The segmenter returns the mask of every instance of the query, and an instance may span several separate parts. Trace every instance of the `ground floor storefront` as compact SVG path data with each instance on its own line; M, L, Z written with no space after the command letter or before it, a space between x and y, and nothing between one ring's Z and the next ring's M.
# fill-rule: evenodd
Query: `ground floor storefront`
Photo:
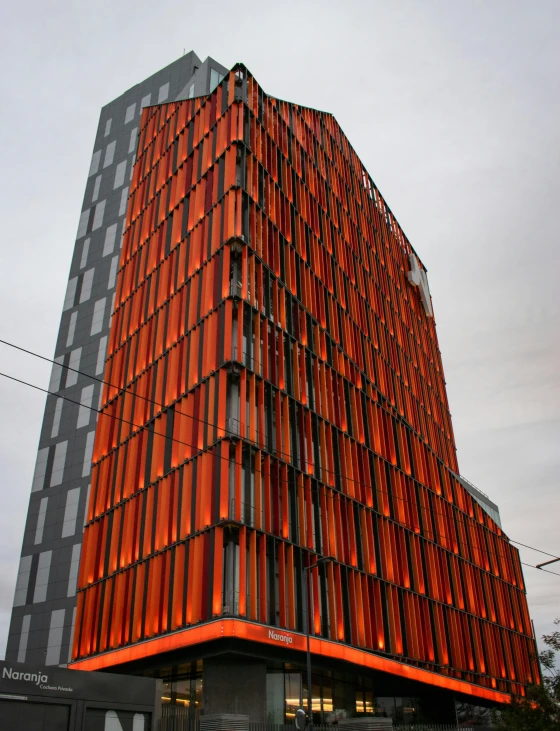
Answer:
M307 709L308 690L307 675L307 644L305 635L231 618L207 623L78 661L73 666L83 670L97 670L156 678L163 682L162 703L200 717L203 726L210 717L226 714L244 716L248 724L292 724L297 708ZM510 697L498 679L480 675L480 685L465 677L465 672L448 666L423 664L384 652L375 653L344 644L311 636L309 643L309 656L311 663L311 707L313 724L323 726L347 726L350 720L385 718L395 725L427 723L465 728L488 726L490 711L509 703Z
M268 657L259 657L257 653L224 651L187 661L142 668L137 666L136 672L163 680L162 703L181 706L196 715L228 713L247 715L252 722L271 724L292 724L297 708L307 708L308 691L305 658L299 658L300 662L289 661L285 653L263 653ZM446 724L490 725L491 704L483 700L392 675L364 670L341 662L328 662L314 657L312 673L312 709L314 725L338 725L346 719L382 717L392 720L394 725L423 723Z

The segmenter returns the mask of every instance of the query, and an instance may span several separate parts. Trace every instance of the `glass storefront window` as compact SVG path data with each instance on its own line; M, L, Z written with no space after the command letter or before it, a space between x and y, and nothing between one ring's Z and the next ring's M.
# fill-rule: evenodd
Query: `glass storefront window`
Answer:
M174 683L174 688L173 689L175 698L174 699L176 704L186 706L190 706L191 696L191 683L190 679L186 680L181 680Z
M272 672L267 673L266 683L267 693L267 722L274 724L284 724L285 720L285 703L284 680L284 671Z
M322 710L324 714L332 713L333 709L333 705L332 688L327 685L323 685L322 700Z
M399 723L409 723L414 720L414 718L416 711L415 699L408 697L397 697L394 699L395 703L395 720Z
M162 703L172 703L172 683L170 680L163 683L163 690L161 698Z
M404 697L402 699L402 718L405 723L409 723L414 721L415 716L416 712L416 703L414 698Z
M319 671L312 674L312 701L313 723L317 725L337 725L342 719L361 718L372 716L390 718L397 724L410 724L422 718L421 699L410 697L375 696L375 683L373 678L334 671ZM305 668L292 664L278 664L268 668L266 678L266 723L280 725L293 724L297 709L301 707L307 710L307 676ZM203 685L202 662L197 662L150 672L151 677L159 677L163 682L162 703L180 706L189 710L188 716L203 710ZM489 710L458 703L458 713L461 720L485 718Z
M313 723L320 723L322 714L321 692L321 688L319 684L314 682L312 684L312 701ZM316 681L314 677L312 681Z
M375 711L375 707L373 701L373 695L372 691L360 689L356 691L356 713L360 715L366 714L373 715Z
M391 718L395 718L395 699L392 697L377 697L374 701L376 715Z
M301 673L285 673L285 699L286 707L285 709L286 721L292 721L295 717L296 710L302 705L302 698L301 677Z
M169 704L181 706L196 711L202 710L203 704L202 689L203 691L202 662L197 662L151 672L149 676L160 678L163 682L163 690L161 698L163 704Z
M456 711L457 719L462 726L474 726L472 727L482 726L493 727L492 717L492 713L490 709L473 704L456 701Z

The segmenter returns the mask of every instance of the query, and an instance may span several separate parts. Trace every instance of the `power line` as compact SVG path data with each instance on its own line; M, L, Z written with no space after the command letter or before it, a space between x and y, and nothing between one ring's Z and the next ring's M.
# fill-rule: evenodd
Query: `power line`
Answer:
M121 417L109 414L105 414L100 410L94 407L85 405L80 402L65 396L61 396L51 391L9 375L0 372L0 376L4 377L42 392L53 395L57 395L58 397L82 407L83 407L102 415L121 422L126 423L138 429L145 428L146 425L137 425ZM154 431L154 435L162 437L169 440L189 447L197 452L202 452L199 448L176 438ZM474 548L469 544L459 539L460 538L455 539L429 530L428 533L451 542L467 546L472 550ZM475 548L482 553L485 553L499 557L505 560L510 560L502 554L491 551L487 548L483 548L478 546ZM422 510L440 515L448 519L448 517L444 513L419 505L418 507ZM394 496L387 492L379 490L376 488L370 488L387 495L393 498L399 499L412 505L412 502L398 496ZM216 453L215 456L228 462L243 467L243 464L222 456ZM262 474L260 475L271 477L271 473L266 473L261 470L255 469L255 472ZM537 568L536 566L520 561L522 565L533 568ZM560 574L544 569L538 569L558 576L560 576ZM282 478L278 478L280 482L288 484L288 480L282 480ZM340 501L340 491L333 488L335 492L339 494L338 500ZM391 520L399 525L401 523L393 518ZM459 523L466 525L466 523L457 519ZM380 515L379 511L372 510ZM410 528L405 523L405 527ZM427 540L431 540L430 539L423 536ZM438 545L435 541L431 541L437 545ZM381 516L386 518L390 516ZM532 549L538 551L540 549ZM462 556L461 559L466 560Z
M114 389L123 392L127 391L133 384L133 382L124 387L122 387L112 384L108 381L89 374L73 367L59 363L53 359L49 358L5 340L0 339L0 343L53 364L86 377ZM359 480L342 475L325 467L319 467L320 470L346 481L361 485L370 490L404 502L417 507L416 503L373 486L364 484ZM221 427L208 421L181 411L175 408L173 413L181 415L215 429L219 429L229 435L235 438L241 438L260 449L259 443L246 437L240 437L239 433L228 429L225 427ZM514 540L508 537L508 541L554 558L559 558L554 555L523 543ZM134 398L138 398L163 409L168 407L164 404L159 403L154 399L138 394L132 394ZM443 517L449 519L447 515L431 508L427 508L420 506L421 509ZM286 452L275 449L275 453L288 458L291 456ZM136 425L131 422L126 422L138 429L142 428L146 425ZM187 446L198 451L198 447L181 442ZM45 392L52 395L56 395L60 398L59 394L45 390ZM177 442L178 440L172 437L168 437L165 435L159 435L170 439ZM310 461L310 465L315 471L315 464ZM450 538L435 533L433 534L451 540ZM494 555L498 555L505 559L501 554L494 554L494 552L488 552ZM457 520L463 525L468 525L463 521ZM98 413L103 413L101 410L93 409ZM74 403L82 405L79 401ZM458 505L453 505L459 510ZM61 397L71 401L66 397ZM483 551L488 549L478 549ZM124 422L126 420L120 419Z
M0 343L16 349L20 351L51 363L65 369L76 373L121 392L125 392L133 387L135 379L125 386L118 386L108 381L80 370L56 361L24 348L4 340L0 339ZM210 427L219 429L236 438L240 436L238 432L231 430L226 427L221 427L208 421L196 416L188 414L177 409L176 404L179 399L170 405L160 403L153 399L143 395L133 393L134 398L140 399L156 406L163 410L173 405L175 414L179 414ZM321 465L320 469L324 472L340 479L357 484L362 485L363 483L353 478L343 475ZM276 454L284 457L286 462L290 461L290 454L282 450L275 449ZM259 443L245 436L244 439L258 447ZM121 394L118 394L105 405L107 406ZM316 466L313 461L308 463L314 470ZM367 488L372 489L378 489L368 485L363 485ZM389 495L388 492L378 490L378 492ZM259 435L259 430L255 428L256 434Z
M531 550L533 550L556 559L556 560L560 560L560 558L555 556L555 555L535 548L523 543L509 539L512 542L522 546Z

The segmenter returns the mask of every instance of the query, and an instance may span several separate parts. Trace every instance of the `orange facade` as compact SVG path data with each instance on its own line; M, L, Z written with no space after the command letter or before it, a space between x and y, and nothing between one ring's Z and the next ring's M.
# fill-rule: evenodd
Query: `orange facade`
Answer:
M208 97L144 108L129 201L93 459L92 481L79 577L79 594L73 654L77 667L99 667L122 662L123 652L142 657L148 643L199 642L187 628L229 614L259 627L270 626L303 633L307 616L302 591L303 569L321 555L335 559L311 570L311 625L317 654L332 646L384 658L391 673L421 672L423 682L465 688L484 699L516 691L539 679L518 551L456 479L458 465L434 320L425 313L418 291L408 280L411 246L333 116L268 97L245 68L238 65Z

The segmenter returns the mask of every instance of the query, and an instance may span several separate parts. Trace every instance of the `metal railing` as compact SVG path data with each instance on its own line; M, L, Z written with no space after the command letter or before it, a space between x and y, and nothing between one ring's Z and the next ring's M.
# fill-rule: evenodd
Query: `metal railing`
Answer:
M158 731L200 731L200 713L187 707L166 704L162 706L162 712ZM386 728L392 731L483 731L483 727L459 726L452 724L400 724L392 725L391 719L387 719L387 724ZM295 731L295 724L275 724L265 722L261 723L249 722L247 731ZM313 731L333 731L338 726L313 724Z
M413 724L411 725L396 725L392 727L393 731L478 731L473 727L467 727L454 725L426 724Z
M200 731L200 715L199 711L188 707L172 704L164 704L161 708L161 715L158 729L161 731Z
M471 488L485 497L491 502L493 502L489 496L479 488L472 483L472 482L462 475L455 473L454 473L457 478L461 481L463 481L467 483Z
M388 718L386 728L392 731L478 731L480 727L476 728L468 726L466 727L453 724L449 725L433 724L401 724L393 725L391 719ZM249 723L249 731L295 731L295 725L291 724L253 723ZM329 725L324 725L313 724L312 731L333 731L338 728L341 731L345 726Z
M253 723L249 723L249 731L296 731L296 726L292 724ZM334 727L329 725L323 725L313 724L312 729L315 731L333 731Z

